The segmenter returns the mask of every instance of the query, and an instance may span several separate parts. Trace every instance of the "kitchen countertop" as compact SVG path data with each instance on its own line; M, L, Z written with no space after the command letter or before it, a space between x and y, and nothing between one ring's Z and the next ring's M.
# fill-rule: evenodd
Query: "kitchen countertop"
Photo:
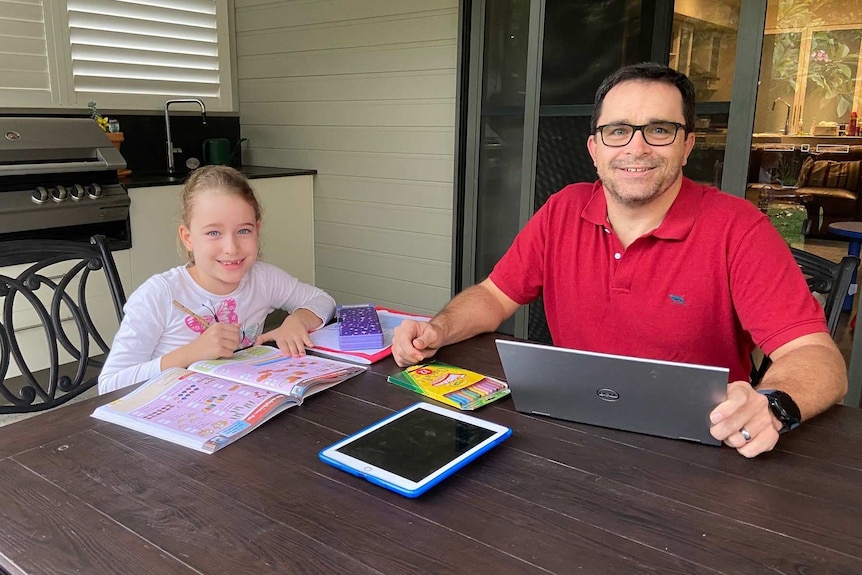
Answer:
M120 178L119 182L128 188L135 188L171 185L179 185L183 183L187 175L170 175L166 173L147 174L134 172L127 177ZM238 168L244 175L250 179L312 175L317 174L317 170L255 166L243 166Z

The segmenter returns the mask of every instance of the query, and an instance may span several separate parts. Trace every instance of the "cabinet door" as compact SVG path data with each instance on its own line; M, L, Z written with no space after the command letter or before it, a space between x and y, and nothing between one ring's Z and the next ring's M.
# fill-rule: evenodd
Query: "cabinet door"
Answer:
M277 266L304 282L313 284L315 279L314 258L313 177L309 175L278 178L265 178L253 180L252 185L262 206L263 212L261 237L262 251L262 260Z
M129 190L131 201L130 216L132 238L131 261L131 280L125 291L128 295L151 276L165 271L173 267L186 263L187 259L180 253L178 241L178 231L182 186L160 186L156 187L134 188Z

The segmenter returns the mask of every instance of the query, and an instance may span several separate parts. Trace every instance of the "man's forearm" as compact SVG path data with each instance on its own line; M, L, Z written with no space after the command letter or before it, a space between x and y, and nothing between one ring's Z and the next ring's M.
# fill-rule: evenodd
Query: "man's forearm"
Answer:
M431 320L431 324L439 328L443 334L443 345L448 345L459 342L481 333L491 332L497 329L501 323L513 313L517 306L514 302L503 304L493 292L500 291L486 280L463 291L456 296Z
M847 377L846 366L842 356L835 345L810 344L802 346L775 360L764 376L758 389L776 389L787 392L794 400L800 409L803 420L808 419L824 411L841 400L847 392Z

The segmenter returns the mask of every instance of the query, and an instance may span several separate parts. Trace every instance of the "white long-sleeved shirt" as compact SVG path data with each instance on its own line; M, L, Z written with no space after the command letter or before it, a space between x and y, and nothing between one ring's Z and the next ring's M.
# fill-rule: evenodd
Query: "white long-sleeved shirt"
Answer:
M302 282L275 266L257 261L243 278L235 291L226 295L215 295L200 287L190 275L186 266L177 267L152 277L131 294L124 308L124 318L116 335L109 355L99 377L98 389L100 394L148 380L160 373L160 364L162 356L195 340L206 329L199 321L173 304L174 299L211 324L215 320L241 325L242 347L250 346L262 332L266 316L275 309L282 309L290 313L300 308L308 309L326 323L334 313L335 303L332 297L319 288Z

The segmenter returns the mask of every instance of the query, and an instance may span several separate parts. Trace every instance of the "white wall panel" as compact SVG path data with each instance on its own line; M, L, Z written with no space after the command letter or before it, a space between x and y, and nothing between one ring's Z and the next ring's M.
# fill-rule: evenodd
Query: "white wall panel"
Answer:
M277 148L250 148L247 156L251 159L250 164L262 166L311 167L323 173L332 174L384 178L407 179L421 173L427 181L452 182L453 157L440 155L379 154L359 152L345 152L314 150L307 151Z
M452 127L454 115L454 102L443 99L430 100L364 101L354 101L241 103L242 124L278 126L285 125L330 126L380 126L395 127L399 126L428 127ZM249 141L250 147L254 147L257 143Z
M454 41L433 41L423 43L386 45L382 47L368 47L349 49L338 49L292 53L284 52L255 56L238 56L239 79L330 75L337 74L371 73L428 70L452 70L456 59L456 47Z
M430 71L402 71L381 73L345 74L330 76L316 76L253 78L246 79L240 86L240 98L244 103L263 102L301 102L344 101L347 93L352 101L369 100L454 99L455 93L455 73L448 70Z
M308 52L316 50L330 50L338 48L353 48L379 45L382 37L389 44L394 44L433 40L451 40L453 32L457 29L457 15L449 11L436 15L420 14L354 22L340 22L325 26L291 28L290 33L286 35L283 29L263 30L256 32L248 32L241 56L290 52Z
M346 246L376 252L385 261L389 261L389 256L402 255L449 263L451 251L451 236L436 236L407 231L390 230L378 227L364 227L348 223L317 221L315 225L315 244L318 248L325 245Z
M371 18L383 18L397 15L431 13L441 10L457 8L457 0L318 0L314 1L302 0L290 0L259 2L236 0L237 22L237 30L242 32L249 31L325 24L333 22L361 22Z
M351 200L394 205L407 205L419 208L437 208L443 210L451 210L451 184L444 182L420 182L408 180L385 180L377 178L363 178L352 176L318 175L315 184L315 198L322 199Z
M305 150L345 151L420 154L437 154L452 155L454 146L454 134L452 129L447 127L390 127L368 126L349 127L343 126L279 126L245 125L242 135L262 148L293 148L292 143L301 144Z
M249 139L243 161L255 165L315 169L314 222L316 283L342 303L372 302L417 313L434 314L450 297L458 0L235 0L237 71L242 136Z

